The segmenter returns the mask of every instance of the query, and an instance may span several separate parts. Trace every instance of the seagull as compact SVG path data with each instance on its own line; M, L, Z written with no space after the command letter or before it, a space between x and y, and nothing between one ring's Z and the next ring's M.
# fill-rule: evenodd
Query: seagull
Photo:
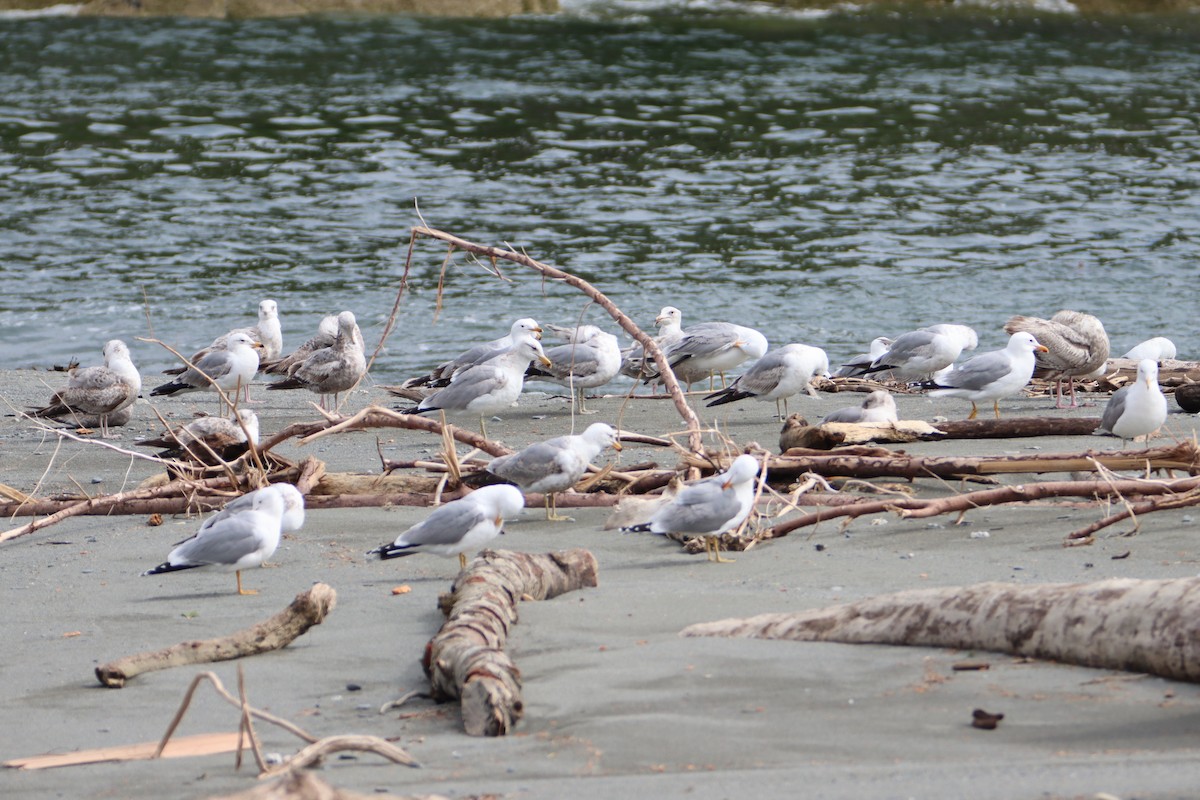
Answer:
M546 518L551 521L571 521L570 517L558 515L555 502L556 494L570 488L584 475L590 462L607 447L621 451L617 431L607 424L596 423L589 426L582 434L557 437L531 445L515 453L493 459L487 467L489 472L520 487L523 492L545 493Z
M70 374L67 387L54 395L48 405L30 412L34 417L55 418L70 416L75 419L81 415L97 415L102 438L111 438L109 427L112 416L134 404L141 387L141 376L131 360L130 352L123 341L114 339L106 342L103 348L105 364L75 370Z
M532 332L523 332L518 339L508 350L488 361L457 373L450 384L427 397L416 406L404 412L417 414L440 410L450 414L479 416L482 436L487 437L484 417L510 407L518 398L523 386L525 372L530 362L535 359L544 366L550 365L539 342Z
M892 340L886 337L876 337L870 344L868 353L855 355L842 364L837 370L833 372L832 377L859 377L865 374L865 369L886 352L892 344Z
M1122 356L1122 358L1137 360L1148 358L1157 362L1176 358L1177 352L1175 344L1169 339L1165 337L1154 337L1137 345Z
M1056 380L1056 408L1063 408L1062 383L1068 381L1071 408L1077 407L1074 383L1075 376L1085 376L1104 366L1110 353L1109 339L1100 320L1092 315L1063 309L1048 320L1034 317L1014 316L1005 325L1005 332L1028 331L1047 348L1045 354L1038 356L1035 377Z
M317 350L331 347L337 338L339 326L337 315L330 314L323 317L314 336L307 340L288 355L269 361L264 360L260 365L262 373L270 374L290 375L300 364ZM365 344L360 330L356 323L354 331L355 342L365 353Z
M449 385L454 374L487 361L503 353L524 335L530 334L539 339L543 329L533 318L521 318L514 322L505 336L471 347L454 358L439 365L426 375L407 380L401 385L405 388L440 388Z
M369 551L367 555L378 554L381 560L428 552L444 556L458 555L461 570L466 566L466 552L477 549L503 532L502 527L505 521L518 516L524 507L524 498L520 490L508 483L482 487L459 499L448 503L434 510L426 519L403 532L394 541Z
M159 457L188 461L211 466L234 460L248 449L248 441L257 445L259 440L259 419L252 410L240 409L231 418L219 417L200 417L158 438L136 441L137 446L164 448Z
M821 424L830 423L873 423L894 422L898 421L897 409L894 399L887 391L877 390L870 393L860 406L852 406L840 408L831 412L822 419Z
M280 482L262 488L245 494L227 503L221 510L207 518L201 525L200 533L230 517L253 509L258 494L271 493L278 495L283 500L283 512L280 524L281 533L293 532L301 529L305 521L305 506L304 497L294 485Z
M658 509L647 523L626 527L621 530L632 532L673 533L690 534L703 537L709 561L726 562L719 554L721 532L736 528L748 517L754 501L754 481L759 469L758 462L750 455L744 454L737 457L726 472L686 485L669 502Z
M681 318L680 310L671 306L664 306L655 318L655 325L658 331L654 338L655 343L662 352L682 337ZM636 342L622 352L621 374L639 380L658 371L652 361L648 360L641 344ZM652 389L656 390L657 383L653 383Z
M969 343L969 339L960 332L920 329L905 333L895 338L890 347L869 366L862 371L864 375L890 370L894 379L901 381L923 380L936 372L953 364ZM957 329L966 326L952 326Z
M1126 441L1145 436L1148 440L1165 422L1167 414L1167 402L1158 383L1158 363L1149 358L1139 361L1136 381L1115 391L1104 409L1100 426L1095 430L1096 435L1110 434L1121 438L1123 448Z
M256 351L263 346L244 333L232 333L228 341L228 349L211 351L173 381L159 386L152 390L151 396L168 396L180 393L202 390L215 391L217 387L226 392L236 392L239 387L249 382L257 372L259 361Z
M767 352L768 342L765 336L756 330L726 322L708 322L684 328L679 339L665 348L663 353L677 379L686 383L689 391L692 383L704 377L733 368L748 360L760 358ZM655 374L643 380L645 384L659 377Z
M179 544L170 552L167 561L141 574L152 575L182 570L211 566L234 571L237 577L237 590L239 595L256 594L256 590L243 590L240 570L259 566L276 551L280 540L284 501L279 493L261 491L255 494L249 509L225 517L202 527L196 535Z
M968 360L945 375L928 395L935 397L948 396L969 399L972 404L972 412L967 419L975 419L978 413L977 401L993 399L996 419L1000 417L998 399L1018 393L1030 381L1035 365L1035 352L1045 353L1047 348L1039 343L1032 335L1026 332L1013 333L1005 349L982 353Z
M276 301L271 299L263 299L258 306L258 322L255 326L234 329L214 339L210 345L196 352L189 360L194 364L214 350L228 350L229 337L236 333L244 333L253 340L261 343L263 347L260 355L261 363L278 359L282 351L282 334ZM164 374L179 375L187 370L186 365L163 370ZM249 392L249 382L243 388L245 401L250 403Z
M314 351L291 371L287 379L269 384L267 390L281 390L305 388L320 395L321 407L336 411L338 394L355 386L366 372L366 361L364 353L354 336L358 328L354 314L349 311L343 311L337 316L338 332L331 346ZM327 404L328 395L333 395L332 404Z
M573 388L578 399L577 409L580 414L589 414L584 404L584 391L607 384L619 371L621 364L621 353L617 337L593 325L582 325L577 328L566 328L548 324L546 328L568 340L568 344L551 347L544 352L551 364L545 367L530 365L526 372L525 379L546 380Z
M978 335L974 329L966 325L941 323L924 327L922 330L944 335L949 337L962 345L962 350L973 351L978 345Z
M745 372L726 388L708 395L704 398L710 407L734 402L751 397L763 401L775 400L778 418L785 418L787 414L787 399L805 390L811 396L816 396L810 382L814 375L827 376L829 363L825 351L816 347L793 343L768 352L760 358Z

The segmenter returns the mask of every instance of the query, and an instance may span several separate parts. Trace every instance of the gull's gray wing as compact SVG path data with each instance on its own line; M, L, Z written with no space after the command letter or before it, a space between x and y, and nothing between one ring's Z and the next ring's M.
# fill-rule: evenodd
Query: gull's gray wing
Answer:
M933 358L937 356L941 349L938 345L944 339L938 333L926 331L913 331L897 337L887 352L876 361L879 365L901 366L912 360Z
M232 370L233 356L228 350L216 350L210 352L198 361L194 362L195 368L189 369L178 379L182 382L192 386L204 386L209 382L204 378L205 374L215 382L228 374Z
M1007 352L1001 350L987 352L973 358L951 371L940 385L947 387L976 391L981 390L1012 371L1012 361Z
M436 409L459 410L466 409L471 402L493 392L507 384L509 378L506 372L500 368L484 365L479 365L460 373L453 382L422 401L418 406L419 410Z
M788 369L786 359L788 354L777 350L769 352L759 359L744 373L735 380L729 389L741 391L747 391L757 395L767 394L775 389L787 374Z
M169 563L211 564L232 565L245 556L258 550L262 544L262 531L260 526L270 519L262 514L235 514L202 529L196 536L183 542L168 555Z
M424 520L401 534L394 543L398 545L440 545L445 546L457 544L476 526L487 521L487 516L478 504L456 501L440 507Z
M674 363L685 357L706 356L722 352L731 348L738 339L737 327L729 323L713 322L715 323L700 323L685 330L682 337L675 343L669 347L665 354L670 362Z
M552 441L536 443L516 453L494 459L487 467L488 471L527 490L535 484L548 478L557 477L552 483L561 485L565 488L573 484L586 468L586 461L578 457L571 459L571 453ZM573 462L583 462L577 471ZM538 489L547 490L547 486L542 486Z
M740 504L733 489L723 489L720 481L704 481L685 487L672 502L658 511L651 520L652 530L656 532L668 532L710 534L719 532L728 521L736 516L740 510Z
M824 417L821 423L858 423L862 421L864 410L862 407L844 407L833 411Z
M1130 386L1124 386L1114 392L1105 407L1100 424L1096 431L1112 433L1113 426L1118 422L1125 410L1126 399Z

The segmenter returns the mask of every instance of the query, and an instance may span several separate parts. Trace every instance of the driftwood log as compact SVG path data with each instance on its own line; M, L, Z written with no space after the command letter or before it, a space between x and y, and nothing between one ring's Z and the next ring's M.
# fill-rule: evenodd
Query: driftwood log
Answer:
M1091 417L1019 417L1004 419L955 420L939 423L935 426L920 420L903 420L893 423L831 423L811 425L800 415L792 415L785 421L780 436L779 445L781 453L793 448L824 449L875 442L880 443L902 443L948 439L1020 438L1026 437L1091 435L1100 424L1100 419Z
M313 773L301 770L295 770L267 782L261 783L250 789L230 795L212 796L208 800L412 800L449 800L441 795L407 795L403 796L376 793L364 794L334 787Z
M584 548L554 553L532 554L485 550L457 577L450 592L438 599L447 620L426 647L423 662L435 700L460 699L465 732L474 736L495 736L507 734L524 714L519 670L503 650L510 627L517 622L517 602L522 599L548 599L572 590L597 586L598 566L595 557Z
M912 590L868 598L854 603L801 612L779 613L693 625L681 631L683 636L711 636L924 646L997 651L1091 667L1147 673L1176 680L1200 682L1200 630L1194 622L1200 615L1200 578L1158 580L1115 579L1083 584L1020 585L997 582L958 587Z
M284 647L315 625L320 624L336 604L336 592L327 584L319 583L307 591L298 595L287 608L268 619L251 627L221 638L201 641L187 641L161 650L144 652L124 657L97 667L95 673L101 684L111 688L122 688L129 679L143 673L192 664L222 661L266 652Z

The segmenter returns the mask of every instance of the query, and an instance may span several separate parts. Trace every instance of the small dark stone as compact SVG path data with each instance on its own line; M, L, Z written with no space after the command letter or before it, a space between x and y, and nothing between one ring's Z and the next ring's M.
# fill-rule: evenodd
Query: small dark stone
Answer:
M814 545L817 552L822 552L826 549L824 544L818 543Z
M972 726L976 728L987 730L994 730L998 724L1004 717L1004 713L993 713L977 708L972 713Z
M362 687L361 685L354 683L347 683L345 689L351 692L361 691Z

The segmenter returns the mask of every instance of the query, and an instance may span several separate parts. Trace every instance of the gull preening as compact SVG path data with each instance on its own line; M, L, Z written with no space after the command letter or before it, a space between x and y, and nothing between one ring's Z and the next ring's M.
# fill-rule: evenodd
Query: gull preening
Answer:
M236 573L238 595L255 594L255 590L242 589L241 570L259 566L275 552L280 541L285 505L283 496L277 491L258 490L249 501L249 508L211 519L192 537L177 545L169 554L167 561L141 574L153 575L197 568L211 567Z
M123 341L115 339L107 341L103 348L105 365L74 369L70 375L66 388L54 394L48 405L30 412L34 417L55 418L70 417L82 425L82 415L97 417L102 438L111 438L109 428L112 417L130 407L136 399L141 388L141 376L131 359L130 351Z
M176 394L202 390L216 391L217 386L226 393L235 392L250 381L258 370L259 360L257 352L263 346L244 333L237 332L230 335L227 344L227 349L211 351L171 382L159 386L152 390L151 396L170 396Z
M1070 399L1069 408L1077 407L1074 379L1088 375L1105 366L1110 352L1109 340L1101 321L1092 315L1069 310L1058 311L1050 320L1018 315L1011 318L1004 326L1005 332L1027 331L1046 347L1045 352L1037 356L1035 377L1056 380L1056 407L1063 408L1062 385L1065 379L1069 388Z
M1165 337L1155 337L1140 343L1124 354L1122 358L1137 360L1150 359L1159 362L1165 360L1176 359L1177 351L1175 344L1169 339Z
M860 406L850 406L837 409L828 414L821 420L821 424L828 423L856 423L863 424L874 423L897 422L898 418L897 408L894 399L889 392L882 390L877 390L870 393L864 400Z
M354 387L366 372L366 361L364 352L355 335L358 328L354 314L348 310L338 313L338 332L331 345L314 351L290 370L288 378L267 385L267 390L283 390L304 388L320 395L321 408L333 411L337 409L338 394Z
M759 468L758 461L747 453L739 456L725 472L684 486L670 501L658 508L647 523L622 528L630 532L649 532L662 535L669 533L689 534L702 537L708 559L719 562L728 561L719 555L719 537L722 532L737 528L748 516L754 503L754 484Z
M686 382L689 392L692 384L698 380L733 368L748 360L760 358L768 351L768 340L759 331L743 326L725 322L711 322L694 325L683 329L678 339L663 349L663 354L678 381ZM648 377L643 382L648 383L658 378L657 371L650 372L652 365L646 364Z
M521 338L528 335L538 339L543 331L542 327L532 318L522 318L515 321L506 335L474 346L461 353L454 358L439 365L426 375L406 380L402 385L405 388L440 388L449 385L454 375L471 367L487 362L508 350Z
M861 377L870 366L887 351L892 344L892 340L887 337L877 337L869 344L869 352L853 356L845 361L837 370L832 373L832 377Z
M787 400L803 391L815 397L811 381L814 376L828 377L829 360L824 350L809 345L792 343L768 352L760 358L726 388L708 395L703 399L712 401L706 404L711 407L751 398L762 401L775 401L777 416L782 419L787 416Z
M460 416L478 415L482 435L487 438L485 416L497 413L512 406L519 396L523 387L525 372L531 361L536 360L545 367L550 364L539 342L531 332L522 332L514 344L501 354L484 363L466 369L456 374L450 384L425 398L414 408L407 409L405 413L423 413L438 411Z
M548 324L546 328L569 342L545 350L545 356L551 363L547 366L530 364L525 376L525 380L546 380L571 388L576 399L576 411L581 414L593 413L586 410L584 399L586 390L605 385L615 377L621 367L622 357L617 337L593 325L581 325L575 329Z
M556 508L556 494L572 487L585 473L591 461L608 447L621 451L617 430L604 423L593 423L582 434L561 436L533 444L517 452L493 459L486 468L489 472L520 487L523 492L545 493L546 520L569 522L571 518L559 515Z
M888 349L863 371L864 375L885 371L890 371L893 378L899 381L911 381L925 379L953 364L964 349L972 349L978 341L974 331L966 326L940 324L908 332L896 337Z
M377 555L383 560L427 552L448 557L458 555L461 569L466 567L466 552L477 549L501 534L504 522L518 516L524 507L524 498L520 490L508 483L482 487L459 499L438 507L426 519L403 532L394 541L369 551L367 555Z
M977 402L993 399L996 419L1000 417L998 400L1018 393L1030 382L1035 366L1035 353L1044 353L1048 349L1039 343L1034 336L1026 332L1013 333L1004 349L986 352L971 358L942 376L934 389L929 392L930 397L959 397L971 401L972 409L968 419L975 419L978 413Z
M1167 401L1158 383L1158 363L1149 358L1139 361L1136 381L1113 392L1104 410L1100 426L1096 429L1095 434L1109 434L1121 438L1123 448L1126 441L1144 437L1148 440L1165 422L1168 411Z

